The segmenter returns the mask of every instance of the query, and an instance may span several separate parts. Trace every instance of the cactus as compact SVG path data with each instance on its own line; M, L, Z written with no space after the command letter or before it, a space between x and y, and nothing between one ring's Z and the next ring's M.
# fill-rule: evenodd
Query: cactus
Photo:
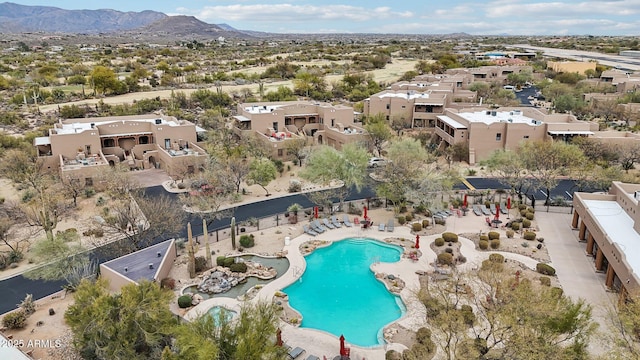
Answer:
M191 225L189 222L187 225L188 245L187 243L188 259L188 270L190 278L195 278L196 274L195 267L195 253L193 243Z
M208 239L208 233L206 221L207 220L203 219L203 236L204 238L206 255L207 267L210 268L212 267L212 260L210 247Z

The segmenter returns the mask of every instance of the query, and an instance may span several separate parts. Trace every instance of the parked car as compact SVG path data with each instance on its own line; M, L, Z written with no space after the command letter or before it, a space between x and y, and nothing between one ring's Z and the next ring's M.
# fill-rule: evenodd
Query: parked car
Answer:
M386 160L382 158L374 157L373 157L369 159L368 166L369 168L373 168L382 166L386 165Z

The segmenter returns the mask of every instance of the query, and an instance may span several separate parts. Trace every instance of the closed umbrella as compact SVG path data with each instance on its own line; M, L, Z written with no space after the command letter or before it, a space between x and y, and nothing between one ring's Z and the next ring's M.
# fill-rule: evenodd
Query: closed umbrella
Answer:
M368 212L368 210L366 206L364 206L363 209L363 216L366 221L368 218L367 210Z
M418 249L419 249L419 244L420 236L418 235L416 235L415 248Z

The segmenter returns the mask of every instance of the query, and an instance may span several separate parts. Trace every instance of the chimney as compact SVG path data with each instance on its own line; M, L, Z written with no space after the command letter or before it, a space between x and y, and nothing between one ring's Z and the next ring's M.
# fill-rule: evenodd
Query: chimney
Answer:
M148 269L153 269L153 263L149 263L148 267L150 268Z

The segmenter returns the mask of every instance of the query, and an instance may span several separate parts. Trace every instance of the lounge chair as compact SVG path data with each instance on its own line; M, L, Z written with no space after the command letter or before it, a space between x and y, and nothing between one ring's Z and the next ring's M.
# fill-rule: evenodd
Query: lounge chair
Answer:
M295 359L303 354L306 351L302 348L300 347L296 347L290 350L289 349L288 355L290 359Z
M496 207L497 206L493 203L491 203L490 206L490 210L491 214L495 215L497 210Z
M311 229L307 225L303 225L303 229L306 234L313 236L317 236L318 234L318 233Z
M355 217L354 220L354 224L356 225L360 225L360 222L358 217Z
M473 211L475 215L480 216L482 215L482 212L479 206L477 205L473 205Z
M332 223L331 224L327 218L323 218L322 221L323 225L329 229L335 229L335 227Z
M490 210L485 206L487 205L479 205L480 208L484 216L485 215L491 215L491 214Z
M390 220L389 218L386 228L388 232L393 232L394 230L394 219L392 218Z
M317 220L310 222L310 224L309 225L312 230L320 234L321 233L325 232L326 228L322 227L318 227L319 223L319 221L316 225Z
M347 215L345 214L343 217L343 223L348 227L352 227L353 225L350 221Z
M314 225L315 229L320 229L322 233L328 230L328 228L321 224L319 220L317 219L316 219L311 223Z
M381 222L378 227L378 230L381 231L385 231L385 224Z
M320 358L314 355L310 355L305 359L308 360L320 360Z
M508 213L508 209L507 209L505 204L503 203L501 203L500 208L500 212L505 215L509 214Z
M338 219L337 216L333 215L331 218L331 222L336 228L340 228L342 225Z

